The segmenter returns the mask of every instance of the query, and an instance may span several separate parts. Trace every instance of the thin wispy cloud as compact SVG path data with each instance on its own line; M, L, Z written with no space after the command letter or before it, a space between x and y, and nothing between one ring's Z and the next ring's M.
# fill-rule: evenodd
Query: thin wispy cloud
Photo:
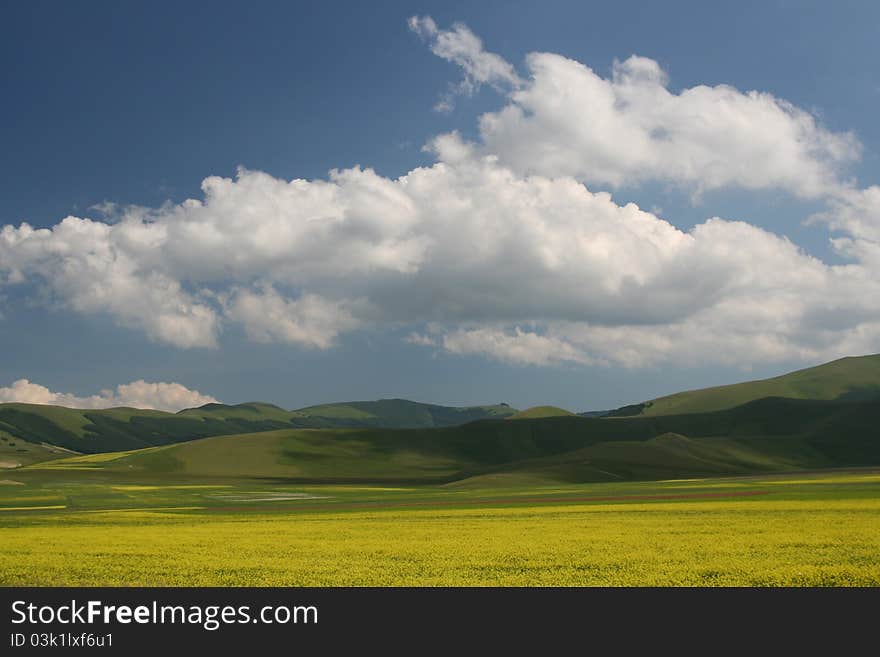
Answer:
M419 17L415 15L408 20L409 28L417 34L427 43L434 54L460 67L464 76L460 82L451 85L448 91L435 106L437 111L448 112L454 108L456 95L470 96L483 85L489 85L499 91L519 87L522 81L511 64L498 55L484 50L482 41L465 24L457 23L450 29L440 29L430 16Z

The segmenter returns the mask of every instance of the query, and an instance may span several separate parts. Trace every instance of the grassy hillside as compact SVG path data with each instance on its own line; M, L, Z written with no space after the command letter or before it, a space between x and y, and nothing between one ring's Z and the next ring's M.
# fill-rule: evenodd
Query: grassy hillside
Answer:
M773 378L683 392L663 397L640 404L621 408L609 415L616 416L645 415L650 416L705 412L732 408L751 401L767 397L783 397L793 399L834 400L880 399L880 354L860 357L850 357Z
M197 408L185 409L176 414L181 417L198 418L205 420L228 420L233 419L259 421L272 420L285 423L290 421L292 412L272 404L260 402L248 402L235 405L229 405L218 403L210 403Z
M32 404L0 404L0 430L17 440L35 444L47 444L82 453L93 453L140 448L216 435L275 429L291 425L274 419L239 417L213 417L125 408L98 410L79 410Z
M576 482L662 478L880 464L880 444L876 430L880 416L880 402L808 401L770 398L721 412L651 417L621 418L613 421L572 416L507 421L487 420L452 428L394 430L384 429L285 430L210 438L127 453L77 457L30 467L44 469L74 469L150 475L271 478L314 483L371 482L452 483L528 478L552 481Z
M546 405L532 407L508 416L507 419L515 420L526 419L533 419L551 417L572 416L576 414L558 407Z
M548 457L512 463L453 483L454 487L521 486L529 482L562 483L676 479L722 475L739 475L766 472L777 472L827 466L829 461L798 438L763 438L760 443L721 437L690 438L674 433L667 433L649 440L603 442L578 450Z
M47 460L69 457L77 453L47 444L33 443L19 439L3 431L0 431L0 471Z
M136 449L180 442L212 436L259 432L288 428L367 427L421 427L452 426L483 418L503 417L517 411L505 405L457 408L418 403L405 400L382 400L375 402L360 402L312 407L298 411L288 411L274 405L256 402L235 405L211 404L175 413L127 408L96 410L81 410L45 405L12 403L0 404L0 433L29 446L19 445L18 449L27 449L31 456L16 458L17 462L32 462L40 453L49 459L53 453L33 446L48 445L87 454Z

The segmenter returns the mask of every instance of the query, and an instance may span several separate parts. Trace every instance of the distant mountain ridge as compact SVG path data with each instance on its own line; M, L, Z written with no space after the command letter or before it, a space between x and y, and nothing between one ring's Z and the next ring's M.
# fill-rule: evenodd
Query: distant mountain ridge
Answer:
M389 428L418 428L455 426L482 419L497 419L514 415L518 410L506 404L484 406L452 407L418 402L402 399L384 399L375 401L365 401L318 405L299 409L296 413L303 418L318 419L332 423L336 426L365 426Z
M399 399L368 402L354 402L321 405L290 411L271 404L252 402L235 405L213 403L175 413L129 408L93 410L44 405L16 403L0 403L0 461L34 460L40 455L51 459L53 452L33 449L33 445L50 445L82 453L92 453L138 449L207 437L294 428L368 427L411 428L445 427L488 418L503 418L518 411L504 404L472 407L448 407Z
M524 429L552 444L558 438L543 429L567 427L566 421L589 420L591 429L607 437L630 425L629 419L642 421L632 440L644 441L670 434L652 446L650 459L671 450L679 454L693 437L735 439L766 435L771 424L775 433L788 431L805 417L814 419L808 434L817 439L832 431L819 416L833 410L835 426L842 426L847 413L877 408L864 402L880 402L880 355L847 358L773 378L679 393L614 410L575 415L554 406L537 406L521 412L505 404L465 407L452 407L395 399L324 404L289 411L272 404L253 402L231 405L212 403L174 413L128 408L85 410L53 406L16 403L0 404L0 469L67 456L69 451L86 454L143 449L213 437L299 429L380 429L379 436L394 430L435 431L433 440L452 427L467 426L460 434L478 442L491 441L502 434L515 441ZM854 443L871 452L879 419L873 425L866 420L854 428L860 435L836 437L848 450ZM709 444L704 442L690 452L695 462L714 459L701 451ZM646 458L647 445L640 443L636 452ZM636 454L614 447L614 454ZM497 450L513 450L515 445L497 446ZM741 418L735 423L727 422L730 417ZM517 422L492 422L508 418Z

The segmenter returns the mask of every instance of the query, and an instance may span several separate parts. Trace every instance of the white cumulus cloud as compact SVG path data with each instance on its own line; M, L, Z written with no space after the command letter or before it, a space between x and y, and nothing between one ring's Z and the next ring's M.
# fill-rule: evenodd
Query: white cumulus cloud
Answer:
M482 115L479 125L484 148L522 174L536 173L551 176L573 176L588 183L618 187L657 180L688 186L697 192L731 186L750 190L783 189L807 199L821 197L838 188L841 169L859 157L861 145L852 134L828 132L811 114L766 92L742 92L728 85L699 85L676 92L669 90L667 75L653 59L635 56L614 64L612 77L605 79L580 62L553 53L532 53L526 60L530 75L525 83L510 94L508 103L502 110Z
M294 300L285 299L272 286L266 286L263 290L257 291L242 289L235 290L227 306L227 316L242 323L251 338L259 342L288 342L319 349L326 349L332 347L339 333L357 328L359 322L348 309L346 302L333 302L313 294L306 294Z
M217 332L216 312L193 294L184 290L181 282L167 272L153 267L149 251L165 240L165 235L153 235L153 244L135 245L126 242L135 231L145 234L161 232L162 226L130 221L115 225L69 216L50 229L34 229L25 222L17 228L7 225L0 230L0 277L5 271L7 283L18 283L35 276L45 283L44 289L56 303L82 313L109 312L121 325L143 329L151 338L181 347L214 346Z
M176 412L185 408L197 407L212 402L218 402L215 398L187 388L180 383L149 382L139 380L117 386L115 390L102 390L99 394L81 397L72 394L52 391L48 388L25 379L19 379L7 387L0 387L0 402L11 402L56 405L81 409L98 409L118 407L128 407Z
M513 362L618 362L636 364L677 357L676 340L688 340L687 356L712 360L807 358L844 349L846 345L879 346L871 324L880 318L877 263L854 247L867 244L862 231L840 238L850 240L851 263L833 266L808 255L785 238L744 222L710 218L686 232L633 204L618 205L607 192L594 192L572 177L524 176L448 134L433 144L439 161L392 180L358 168L334 173L329 181L281 181L264 173L241 171L236 179L210 180L205 199L134 213L113 224L69 218L50 230L6 227L0 235L0 266L11 283L33 281L48 288L60 303L80 312L105 312L155 338L179 346L209 346L224 323L240 323L253 340L287 342L325 350L343 333L367 326L401 326L432 322L447 328L450 338L439 342L460 353L482 352ZM119 279L86 275L94 261L123 261L132 275ZM536 352L560 345L559 356L510 357L531 334L548 339L528 342ZM733 358L717 346L743 344ZM87 228L93 240L76 239Z

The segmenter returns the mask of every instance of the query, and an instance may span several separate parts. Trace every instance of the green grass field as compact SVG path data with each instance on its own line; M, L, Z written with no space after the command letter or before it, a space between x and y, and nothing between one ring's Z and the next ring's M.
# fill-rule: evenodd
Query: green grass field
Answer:
M872 469L750 477L565 485L507 479L484 487L432 486L295 485L283 480L195 477L70 469L13 470L0 475L0 585L481 585L761 585L880 586L880 471Z

